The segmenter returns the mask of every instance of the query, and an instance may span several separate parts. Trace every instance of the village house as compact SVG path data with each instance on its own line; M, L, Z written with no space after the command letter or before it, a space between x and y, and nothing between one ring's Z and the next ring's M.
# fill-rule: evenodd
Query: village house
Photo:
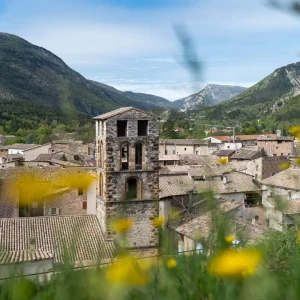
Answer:
M227 163L228 163L230 159L234 154L237 151L235 150L219 150L213 153L213 154L217 156L220 160L222 160Z
M293 156L295 151L294 142L294 137L285 137L277 136L272 138L268 137L260 137L258 140L258 145L257 143L258 148L263 149L264 151L267 156Z
M25 161L31 161L35 160L38 156L42 154L46 154L49 153L49 149L51 148L51 143L47 143L47 144L40 145L36 145L30 148L23 150L23 154L22 152Z
M178 155L159 155L159 162L160 166L174 165L173 166L179 165L180 159Z
M159 144L159 151L160 155L175 155L186 154L207 155L208 153L209 141L193 139L160 139Z
M294 218L299 216L300 212L300 186L299 182L300 174L300 168L289 168L266 179L262 180L262 202L266 210L266 217L269 223L269 227L278 230L282 231L284 228L295 224Z
M246 171L245 169L246 174L252 175L257 181L262 181L262 180L272 176L282 171L282 167L281 166L286 163L289 163L289 159L287 157L281 156L270 157L268 156L264 156L247 162L246 167Z

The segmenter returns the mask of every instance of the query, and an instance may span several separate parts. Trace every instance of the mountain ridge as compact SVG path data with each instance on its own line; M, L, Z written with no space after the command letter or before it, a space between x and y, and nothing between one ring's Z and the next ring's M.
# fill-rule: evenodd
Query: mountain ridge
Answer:
M196 109L200 107L204 107L214 105L226 100L242 92L246 89L245 87L228 85L214 84L208 84L198 92L186 97L179 99L173 102L183 109L188 110L192 109Z

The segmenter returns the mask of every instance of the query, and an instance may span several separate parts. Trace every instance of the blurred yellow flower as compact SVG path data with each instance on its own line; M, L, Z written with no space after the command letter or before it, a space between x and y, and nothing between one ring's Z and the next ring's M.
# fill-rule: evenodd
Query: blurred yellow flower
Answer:
M225 236L224 239L227 243L232 243L234 240L235 239L233 235L227 235L229 236Z
M112 226L115 231L119 233L124 233L126 232L133 226L134 222L132 219L120 219L113 221Z
M78 171L76 172L70 172L62 176L62 181L70 188L80 188L87 189L94 179L87 171Z
M289 168L290 167L290 163L288 162L284 163L283 163L279 165L279 167L281 170L285 170Z
M180 211L176 209L172 209L170 215L170 217L175 219L179 217L180 215Z
M220 158L218 161L218 163L222 165L226 165L228 162L227 158Z
M221 277L233 277L250 276L254 274L261 260L261 254L257 250L253 249L244 249L239 251L231 249L226 249L221 252L214 257L209 264L208 269L209 273L216 276Z
M154 219L153 218L152 223L153 225L159 227L163 226L165 222L165 219L163 217L159 217Z
M107 280L114 284L124 284L142 286L146 285L149 281L149 268L143 268L142 262L132 258L133 257L123 257L119 262L111 264L106 270L106 276Z
M300 158L297 158L295 162L296 162L296 164L300 165Z
M297 231L297 235L296 239L298 244L300 244L300 231Z
M300 138L300 126L294 126L290 128L289 131L289 132L295 136L295 137Z
M172 258L168 260L167 263L167 267L171 269L171 268L175 268L177 265L177 263L175 259L173 258Z

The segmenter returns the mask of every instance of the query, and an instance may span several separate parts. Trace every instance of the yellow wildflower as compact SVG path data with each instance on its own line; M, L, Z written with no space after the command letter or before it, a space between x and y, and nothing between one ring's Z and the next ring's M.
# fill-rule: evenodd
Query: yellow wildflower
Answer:
M300 231L297 231L297 235L296 239L298 244L300 244Z
M228 162L227 158L220 158L218 161L218 163L222 165L226 165Z
M88 172L84 171L78 171L76 172L71 172L62 176L62 180L66 183L65 184L69 186L69 188L80 188L87 189L94 179Z
M295 136L295 137L300 138L300 126L294 126L290 128L289 131L289 132Z
M172 268L176 268L177 264L176 260L173 258L172 258L168 260L167 263L167 267L171 269Z
M239 251L231 249L226 249L221 252L213 258L209 264L208 269L209 273L216 276L221 277L233 277L250 276L254 274L261 260L261 254L257 250L253 249L244 249Z
M285 170L289 168L290 167L290 163L288 162L284 163L283 163L279 165L279 167L281 170Z
M132 219L120 219L113 221L112 226L115 231L119 233L124 233L126 232L133 226L134 222Z
M180 214L179 210L175 209L172 209L170 215L171 218L177 219L180 215Z
M232 243L234 240L235 239L233 235L227 235L229 236L225 236L224 238L227 243Z
M131 285L142 286L146 285L149 281L149 268L142 268L142 262L132 258L133 257L123 257L121 261L111 264L106 270L106 276L107 280L114 284L122 284Z
M295 162L296 162L296 164L300 165L300 158L297 158Z
M152 224L155 226L160 227L164 225L165 221L166 220L162 217L158 217L158 218L153 219Z

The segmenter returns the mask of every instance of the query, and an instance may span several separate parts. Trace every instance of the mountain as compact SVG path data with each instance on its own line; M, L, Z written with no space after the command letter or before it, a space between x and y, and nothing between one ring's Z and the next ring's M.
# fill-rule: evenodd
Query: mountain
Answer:
M184 98L175 101L173 102L182 108L187 109L196 109L202 107L214 105L239 94L245 90L246 88L239 86L222 85L214 84L207 84L200 92L196 93Z
M130 91L127 91L123 93L129 98L138 101L142 101L150 105L154 105L153 104L160 107L174 109L178 109L181 107L175 103L168 100L164 98L157 96L149 94L141 93L134 93Z
M243 121L247 121L256 120L262 118L267 118L279 121L291 121L291 118L300 119L300 115L295 116L295 112L300 110L296 107L300 105L300 97L298 96L300 93L300 61L277 69L272 73L257 83L240 94L215 106L208 108L204 111L205 117L210 120L215 119L225 119Z
M152 109L157 107L159 101L155 96L147 95L147 101L144 100L146 96L133 93L129 95L111 87L85 78L77 72L68 67L61 59L49 51L41 47L36 46L17 36L5 33L0 33L0 115L8 121L17 116L27 119L37 118L51 120L55 119L59 121L64 120L67 115L71 118L89 119L93 116L115 109L121 106L134 106L141 109L147 110ZM168 105L168 100L161 98L160 103L164 102ZM155 103L150 102L152 98Z

